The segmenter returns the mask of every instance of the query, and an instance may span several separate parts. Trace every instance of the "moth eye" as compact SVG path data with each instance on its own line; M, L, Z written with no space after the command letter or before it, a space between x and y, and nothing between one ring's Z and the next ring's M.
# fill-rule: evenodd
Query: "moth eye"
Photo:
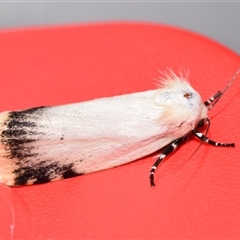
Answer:
M183 96L188 99L190 99L192 97L192 93L184 93L184 95Z
M203 127L205 123L205 119L204 119L200 120L200 121L197 125L196 127L199 128Z

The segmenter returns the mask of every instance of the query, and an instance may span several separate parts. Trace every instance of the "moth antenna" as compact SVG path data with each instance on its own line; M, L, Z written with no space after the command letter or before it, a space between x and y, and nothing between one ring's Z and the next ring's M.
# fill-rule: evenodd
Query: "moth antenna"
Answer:
M233 77L222 92L219 91L214 97L215 98L212 103L211 106L207 109L209 110L215 106L215 105L225 93L235 80L238 76L240 72L240 68L239 68Z
M240 68L239 68L231 80L226 87L222 93L222 96L224 94L234 81L236 79L240 72Z

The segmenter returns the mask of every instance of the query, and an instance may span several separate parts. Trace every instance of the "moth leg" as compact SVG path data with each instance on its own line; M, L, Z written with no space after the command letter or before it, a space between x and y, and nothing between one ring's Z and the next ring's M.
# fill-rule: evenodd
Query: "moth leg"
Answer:
M152 187L155 186L154 179L154 174L157 168L161 161L174 151L181 143L185 137L186 136L179 138L175 140L163 148L163 149L159 157L152 167L151 166L150 175L150 184Z
M235 143L222 143L216 142L210 139L200 132L196 131L197 130L192 130L192 133L198 138L204 142L214 146L221 147L235 147Z

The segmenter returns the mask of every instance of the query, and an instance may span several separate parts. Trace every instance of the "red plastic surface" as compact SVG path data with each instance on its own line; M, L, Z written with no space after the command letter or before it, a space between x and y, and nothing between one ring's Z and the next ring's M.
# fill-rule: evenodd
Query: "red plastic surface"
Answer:
M161 165L156 174L156 188L150 188L148 172L154 161L153 156L119 167L62 181L47 184L15 188L0 185L0 239L68 239L72 238L85 239L118 239L183 238L187 239L200 238L217 238L226 239L240 238L240 138L239 110L240 102L239 95L240 77L210 113L212 121L209 137L219 141L236 142L236 148L215 148L204 144L192 158L188 160L192 153L199 145L199 141L192 138ZM100 24L65 27L32 29L0 32L0 111L21 109L35 106L61 104L155 88L155 80L159 75L159 71L171 67L176 71L180 68L189 68L191 84L199 91L204 99L225 87L240 65L240 57L228 49L204 37L178 29L159 25L137 24Z

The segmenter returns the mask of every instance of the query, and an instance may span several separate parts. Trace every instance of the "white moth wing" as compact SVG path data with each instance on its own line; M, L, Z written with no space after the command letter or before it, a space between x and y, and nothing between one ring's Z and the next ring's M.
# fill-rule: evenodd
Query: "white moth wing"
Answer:
M21 112L17 120L15 115L19 112L11 112L0 115L0 130L1 134L0 157L0 181L10 185L16 184L16 176L21 177L28 172L26 179L20 182L26 184L38 183L38 177L35 173L41 173L46 177L42 181L50 181L68 177L69 172L79 174L83 174L109 168L133 161L150 154L191 131L195 125L206 113L199 94L185 81L175 81L175 87L169 85L162 89L148 91L107 98L60 106L32 109ZM6 159L13 158L13 163L7 166ZM13 121L18 121L10 131L9 128ZM185 93L191 94L191 98L185 98ZM11 131L16 131L13 135Z

